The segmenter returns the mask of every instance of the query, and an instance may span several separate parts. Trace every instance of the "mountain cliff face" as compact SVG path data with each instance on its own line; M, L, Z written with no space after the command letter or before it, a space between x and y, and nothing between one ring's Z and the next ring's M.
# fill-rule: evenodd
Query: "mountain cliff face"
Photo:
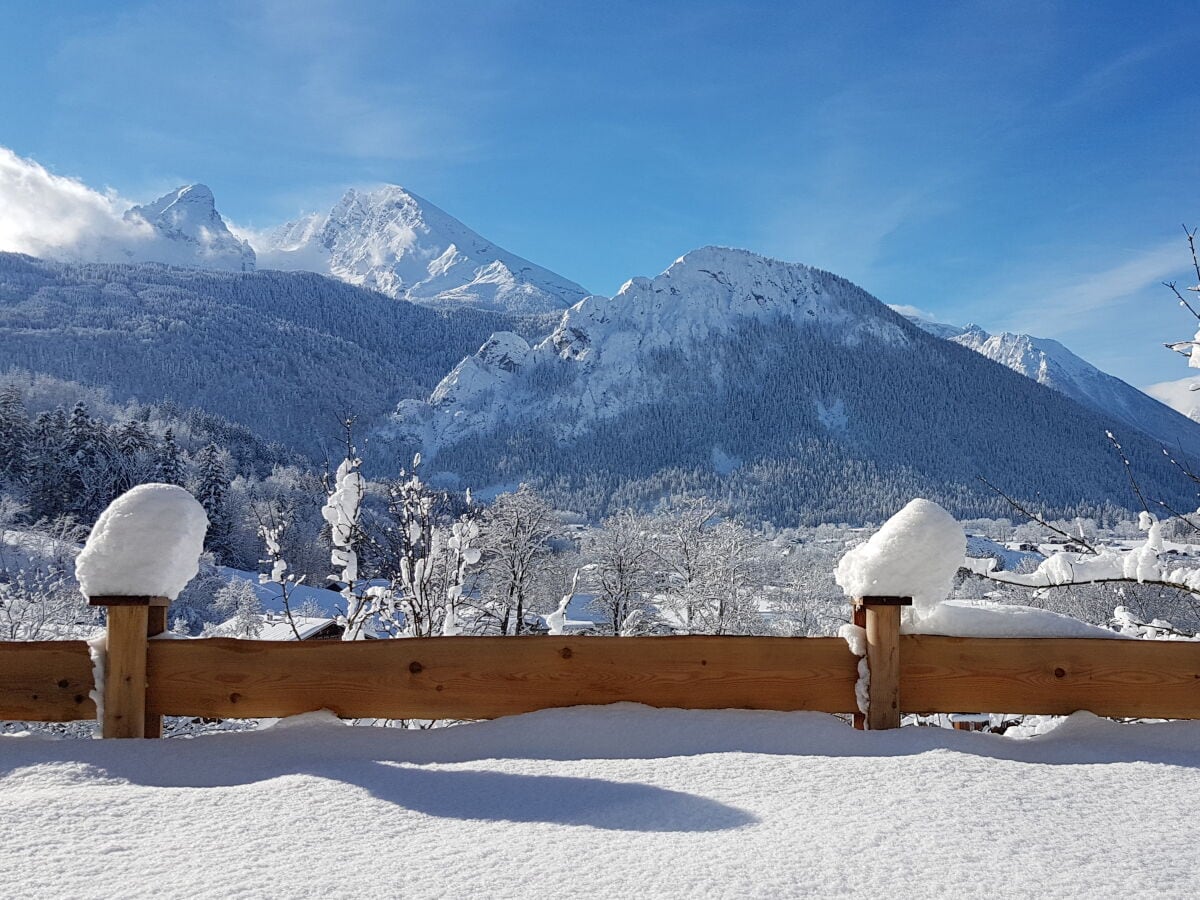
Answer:
M261 267L317 271L398 298L429 305L452 307L466 306L523 313L560 311L586 296L584 288L495 245L430 203L397 186L387 185L365 192L350 190L326 216L312 215L278 228L258 248Z
M613 298L591 297L565 312L553 334L531 346L515 334L497 334L450 373L425 401L408 400L398 407L390 434L422 449L434 470L477 486L533 478L593 512L685 488L726 497L747 513L779 521L877 517L908 495L932 496L963 514L1007 514L1003 503L976 479L981 475L1012 494L1064 508L1126 499L1125 474L1103 435L1119 423L965 348L925 333L856 286L827 272L711 246L686 255L656 279L634 278ZM1142 476L1169 496L1186 494L1152 442L1137 433L1125 442Z
M1200 455L1200 425L1154 398L1091 365L1054 340L1013 333L990 334L972 323L964 328L913 320L921 327L940 337L953 341L1067 396L1103 415L1110 416L1172 448L1182 448L1193 455Z
M155 240L130 251L130 258L224 270L254 271L256 263L255 253L248 243L234 236L216 209L213 194L206 185L197 184L180 187L149 204L132 207L125 215L126 221L149 225L155 233Z

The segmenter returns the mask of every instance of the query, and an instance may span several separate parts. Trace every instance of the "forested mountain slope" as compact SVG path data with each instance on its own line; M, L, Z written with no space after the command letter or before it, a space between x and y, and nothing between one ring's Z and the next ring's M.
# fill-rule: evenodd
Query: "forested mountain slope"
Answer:
M1156 399L1088 363L1057 341L1024 334L1004 332L991 335L975 324L964 328L912 319L916 324L931 333L969 348L1017 372L1058 391L1099 413L1116 419L1143 432L1172 449L1181 448L1194 455L1200 455L1200 425Z
M314 274L273 272L231 273L148 264L126 265L56 263L0 252L0 370L18 368L111 389L114 398L155 402L169 400L186 407L197 407L249 427L258 435L321 458L343 415L354 412L366 427L392 412L399 398L426 396L444 373L498 329L527 329L531 337L552 327L546 322L468 308L445 314Z
M397 411L393 433L423 448L435 469L473 485L511 482L534 475L561 499L596 513L684 488L725 496L748 517L785 522L879 519L916 494L934 499L963 515L1006 514L1007 505L977 479L981 476L1022 498L1064 510L1134 503L1124 469L1104 434L1122 428L1116 422L967 349L927 334L853 284L829 273L733 250L707 248L687 254L657 279L632 279L615 298L591 297L567 312L554 334L532 347L516 335L497 335L475 356L458 365L425 402L407 401ZM1192 488L1172 470L1154 441L1127 432L1123 444L1148 493L1185 506L1195 505Z

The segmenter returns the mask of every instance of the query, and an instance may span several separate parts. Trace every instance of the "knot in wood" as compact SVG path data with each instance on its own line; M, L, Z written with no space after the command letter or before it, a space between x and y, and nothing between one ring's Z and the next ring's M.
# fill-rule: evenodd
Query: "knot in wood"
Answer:
M409 670L411 674L418 674L423 671L423 667L421 663L417 661L410 662Z
M570 659L573 655L573 651L569 647L561 648L560 657L563 659Z
M1060 679L1066 677L1066 672L1062 667L1057 667L1054 671L1054 676Z

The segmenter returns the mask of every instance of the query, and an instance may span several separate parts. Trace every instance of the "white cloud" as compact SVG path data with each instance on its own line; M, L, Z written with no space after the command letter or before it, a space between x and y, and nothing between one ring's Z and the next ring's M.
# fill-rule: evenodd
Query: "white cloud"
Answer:
M130 205L114 194L101 194L77 180L53 174L34 161L20 157L7 148L0 146L0 250L48 258L115 261L129 258L128 248L154 240L153 230L144 221L126 222L122 213Z
M887 304L892 310L903 316L910 317L929 322L938 322L939 318L934 314L915 306L906 304Z
M1190 418L1200 421L1200 386L1194 376L1184 379L1153 384L1143 389L1145 393Z

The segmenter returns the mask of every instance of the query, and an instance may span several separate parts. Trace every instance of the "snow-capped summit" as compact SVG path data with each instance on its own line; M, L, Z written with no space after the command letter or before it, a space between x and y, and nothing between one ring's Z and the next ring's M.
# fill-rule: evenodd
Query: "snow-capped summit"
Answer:
M256 263L255 253L248 243L234 236L216 209L214 197L210 189L201 183L181 187L148 204L133 207L124 214L127 222L144 223L153 229L156 239L148 246L135 254L148 260L238 271L253 271Z
M266 268L313 270L399 298L432 305L481 307L517 312L561 311L588 293L578 285L496 246L434 205L397 185L385 185L366 191L349 190L327 215L310 215L276 229L258 246L260 264Z
M806 324L818 323L838 331L846 345L855 345L869 337L903 345L908 339L897 322L880 319L861 302L862 297L879 304L860 289L837 276L804 265L772 259L744 250L710 246L687 253L656 278L636 277L626 282L614 298L591 296L567 312L549 341L563 358L585 359L604 352L608 357L647 353L653 348L683 348L713 332L720 333L745 320L780 317Z
M419 440L430 458L442 446L472 434L536 419L547 423L560 439L577 437L599 423L669 396L683 377L689 391L737 377L711 356L715 345L749 329L772 329L785 322L791 328L820 333L822 339L850 349L875 344L901 348L911 341L904 322L855 285L827 272L734 249L707 247L687 253L656 278L636 277L626 282L614 297L589 296L566 311L554 332L531 349L517 334L496 334L476 355L463 360L439 385L425 404L406 400L397 411L398 430ZM837 402L837 397L816 399L814 410Z
M1111 416L1142 431L1162 443L1172 447L1183 447L1190 452L1200 453L1200 427L1193 421L1154 398L1088 363L1057 341L1024 334L1006 332L991 334L975 324L959 327L912 317L913 322L932 334L955 342L1061 393L1103 414Z

